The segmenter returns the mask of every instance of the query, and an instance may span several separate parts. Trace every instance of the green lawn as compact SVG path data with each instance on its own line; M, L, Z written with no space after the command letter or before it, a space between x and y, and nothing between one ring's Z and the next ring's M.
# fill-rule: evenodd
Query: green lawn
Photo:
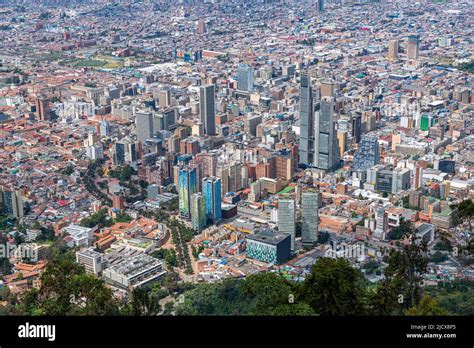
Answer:
M280 194L286 194L295 190L295 187L293 186L287 186L279 192L277 193Z
M79 67L101 67L107 64L107 62L100 60L92 60L89 59L85 60L81 60L74 64L74 66Z

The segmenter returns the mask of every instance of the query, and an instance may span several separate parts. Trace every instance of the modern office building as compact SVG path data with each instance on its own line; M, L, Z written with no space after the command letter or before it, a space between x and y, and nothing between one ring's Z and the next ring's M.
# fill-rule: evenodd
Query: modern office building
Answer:
M210 85L200 86L200 119L204 129L204 133L207 135L216 135L215 118L215 85L211 84Z
M367 135L362 136L362 137L359 149L355 153L353 164L353 171L365 171L375 165L379 163L380 159L380 155L378 142L378 138L375 136Z
M302 194L301 208L302 212L301 217L301 239L303 244L309 244L311 245L317 242L318 235L319 213L318 215L319 201L319 193L315 191L303 191Z
M387 225L387 217L386 210L384 207L380 207L382 208L377 209L375 214L376 226L375 230L374 231L374 237L381 240L385 239L385 234L387 230L388 226Z
M193 193L191 200L191 220L192 226L195 231L200 232L205 228L207 224L206 217L206 203L205 199L201 193Z
M221 208L221 179L217 177L208 177L203 179L203 194L205 201L205 208L206 220L207 224L214 224L218 223L221 219L222 215Z
M112 207L119 210L123 210L125 207L125 199L123 196L119 195L113 195L112 198Z
M413 34L408 36L407 51L407 57L408 59L417 60L419 57L419 46L420 36L417 34Z
M158 91L154 96L157 96L158 102L158 106L159 104L160 108L166 108L170 106L171 104L171 92L169 88Z
M137 144L129 140L131 139L123 139L123 140L116 142L113 149L113 161L115 165L122 165L126 163L130 163L134 162L138 159Z
M320 103L320 108L319 112L315 112L314 117L315 132L314 141L314 167L328 171L332 171L340 167L340 153L334 119L334 105L333 101L327 100L322 100Z
M246 117L244 123L246 132L251 135L256 136L256 134L257 126L262 123L263 118L262 115L255 115Z
M425 114L421 116L420 121L420 129L424 131L428 131L430 127L431 127L435 124L435 120L431 115L427 115Z
M86 149L86 156L92 160L102 159L103 157L103 145L100 143L89 146L88 146L84 149Z
M377 168L375 175L375 190L378 191L387 193L391 193L392 192L393 182L393 171L388 169L382 168Z
M100 124L100 134L102 137L109 136L110 134L110 127L109 123L105 120L102 120Z
M238 68L237 73L237 89L242 91L251 92L253 91L253 68L250 66L245 64L241 64Z
M81 246L90 247L93 237L93 232L96 230L93 228L83 227L78 225L70 224L62 229L63 233L69 235L64 239L68 239L66 244L70 247Z
M153 135L160 131L167 130L171 130L176 128L177 109L173 107L168 107L170 108L165 108L153 114L152 123L152 127Z
M313 95L310 76L307 74L302 74L300 78L300 129L299 161L299 163L308 166L313 165L313 144L314 134L313 136L314 129L313 112L314 114L313 105Z
M49 99L48 99L44 97L37 97L35 101L36 111L36 116L37 114L39 120L45 121L50 120L51 114L51 112L49 104Z
M116 165L123 165L125 162L125 151L126 143L122 142L117 142L116 144L115 142L115 147L113 157L115 166Z
M272 264L279 264L290 258L291 254L291 238L288 234L280 233L281 232L276 233L271 230L263 230L255 234L246 235L246 256L253 259Z
M143 143L148 139L153 137L153 113L151 112L139 112L137 113L136 114L136 120L135 118L136 130L137 140Z
M319 13L323 12L324 10L324 0L316 0L316 12Z
M133 142L126 142L125 145L125 161L131 163L131 162L135 162L138 158L137 148L137 144Z
M454 174L455 172L456 162L453 160L443 159L445 160L440 160L438 164L438 169L442 171L444 173Z
M362 127L362 121L361 123L362 118L361 113L356 113L352 118L352 136L355 142L355 143L359 143L361 141Z
M84 249L76 252L76 262L84 266L86 273L97 275L102 272L105 265L105 259L103 258L103 254L96 251L91 248Z
M411 171L407 168L395 168L393 171L392 188L392 192L393 194L397 194L410 188L411 175Z
M198 23L197 32L201 35L206 33L207 32L207 28L206 23L203 19L199 19Z
M345 152L347 151L348 147L347 143L348 141L348 132L346 131L338 130L337 133L338 144L340 153L340 158L343 158Z
M399 46L399 40L395 40L390 40L388 46L388 59L395 60L399 59L398 58Z
M184 218L190 218L191 214L191 199L193 194L197 192L197 176L196 169L187 166L180 169L178 174L179 198L179 211L180 215Z
M23 218L24 214L24 210L23 199L19 190L0 189L0 207L4 213L5 213L9 216L19 219Z
M290 235L291 239L291 250L294 251L295 236L296 230L296 212L295 201L293 198L281 196L278 201L278 232Z
M221 180L221 197L223 198L225 194L229 192L229 181L230 169L228 164L223 163L216 165L216 176L220 178Z
M110 282L115 285L128 290L131 287L135 288L157 279L167 273L163 269L163 262L153 257L146 254L141 253L120 261L112 266L107 268L103 271L103 275L106 281Z

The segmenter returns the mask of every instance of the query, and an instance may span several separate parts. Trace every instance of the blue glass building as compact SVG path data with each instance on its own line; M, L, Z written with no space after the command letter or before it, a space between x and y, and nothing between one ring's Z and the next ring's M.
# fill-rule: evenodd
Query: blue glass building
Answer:
M246 256L256 260L273 264L278 264L290 258L291 254L291 238L289 234L277 233L271 230L264 230L255 234L246 236Z
M380 156L378 142L378 137L371 135L363 135L359 148L355 154L353 162L353 171L365 171L380 162Z
M250 66L245 64L241 64L238 68L237 73L237 89L243 91L252 92L253 90L253 68Z
M200 232L206 227L205 200L201 193L196 193L192 195L191 206L191 222L194 230Z
M203 195L205 200L205 204L206 218L208 224L214 224L218 223L221 219L222 215L221 210L221 179L217 177L208 177L203 179Z
M179 170L178 184L179 186L179 212L182 217L189 219L191 215L191 198L193 194L197 192L197 174L195 168L185 167Z

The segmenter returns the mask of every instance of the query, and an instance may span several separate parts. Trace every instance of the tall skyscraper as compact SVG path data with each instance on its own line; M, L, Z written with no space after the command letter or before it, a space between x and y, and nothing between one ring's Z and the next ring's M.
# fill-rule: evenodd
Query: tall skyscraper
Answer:
M237 88L238 90L250 92L253 91L253 68L250 66L245 64L241 64L238 68L237 73Z
M157 93L158 99L158 101L160 108L165 108L170 106L171 104L171 93L170 89L165 89L163 90L162 90Z
M49 105L49 101L47 98L43 97L37 97L35 101L36 109L36 115L38 116L39 120L50 120L51 111L50 110Z
M379 163L380 159L379 147L378 142L378 137L369 135L364 135L360 144L359 148L355 154L353 164L353 171L365 171L371 167Z
M216 172L216 176L220 178L221 180L221 195L223 198L225 194L229 192L229 176L230 172L229 165L230 164L225 163L217 165Z
M340 153L334 119L334 103L330 100L322 100L320 103L320 108L319 112L315 112L314 119L315 126L314 149L314 167L328 171L332 171L340 167Z
M23 199L19 190L11 190L5 189L7 190L0 189L0 202L2 210L8 215L18 219L23 218L24 214L24 210Z
M136 161L138 158L138 153L137 144L132 142L125 142L125 161L130 163Z
M422 166L421 166L417 164L415 167L413 179L413 188L417 189L422 186L423 170Z
M205 206L206 222L209 224L214 224L218 223L221 219L222 214L221 211L221 180L216 177L208 177L203 179L203 195L205 199Z
M198 22L198 26L197 30L198 34L202 35L203 34L207 32L207 28L206 24L204 20L200 19Z
M201 193L194 193L191 198L191 222L194 230L200 232L206 227L206 220L205 203L205 199Z
M319 13L324 11L324 0L316 0L316 12Z
M407 51L407 58L410 59L417 60L419 57L419 40L420 38L418 34L413 34L408 36Z
M110 135L110 127L109 123L105 120L102 120L100 124L100 135L104 137Z
M318 228L319 220L318 216L319 198L319 193L315 191L302 191L302 213L301 217L302 237L302 244L313 244L317 242L318 234Z
M362 121L361 123L362 117L360 113L356 113L352 118L352 136L355 142L355 143L359 143L361 139L362 129Z
M284 197L278 199L278 229L280 233L290 234L291 238L291 250L294 251L295 249L295 243L296 223L295 218L296 220L295 201L293 198L288 197L282 198Z
M115 145L114 156L113 154L114 164L117 165L121 165L125 163L125 148L126 144L123 142L117 142Z
M211 85L200 86L200 116L201 122L204 127L204 133L207 135L216 135L215 120L215 87L212 83Z
M314 130L313 113L314 113L313 106L313 98L310 75L302 73L300 83L300 135L299 158L300 163L308 166L313 164L313 141L314 137L313 134Z
M123 196L115 195L113 195L112 198L112 203L113 208L115 208L119 210L123 210L125 207L125 200Z
M410 188L411 175L411 171L407 168L395 168L393 171L392 188L392 192L393 194L397 194Z
M395 40L390 40L388 46L388 58L392 60L396 60L398 59L399 45L399 40Z
M343 158L344 154L347 149L347 136L348 132L347 131L339 130L337 132L337 136L340 153L340 157Z
M229 186L228 188L229 192L235 192L241 189L242 187L241 175L242 171L242 164L239 162L234 162L229 165Z
M197 176L196 169L187 166L180 169L178 176L178 180L179 192L178 190L179 198L179 211L180 215L184 218L190 218L191 212L191 199L193 194L197 192Z
M136 121L135 119L136 128L137 140L143 143L148 139L153 137L153 113L149 112L139 112L137 113L136 114Z

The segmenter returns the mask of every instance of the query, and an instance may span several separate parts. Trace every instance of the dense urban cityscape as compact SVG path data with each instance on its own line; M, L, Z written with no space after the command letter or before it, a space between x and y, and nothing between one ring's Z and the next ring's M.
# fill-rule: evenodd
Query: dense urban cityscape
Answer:
M473 1L465 0L378 1L374 0L276 0L12 1L0 0L0 314L7 315L474 315L474 182Z

